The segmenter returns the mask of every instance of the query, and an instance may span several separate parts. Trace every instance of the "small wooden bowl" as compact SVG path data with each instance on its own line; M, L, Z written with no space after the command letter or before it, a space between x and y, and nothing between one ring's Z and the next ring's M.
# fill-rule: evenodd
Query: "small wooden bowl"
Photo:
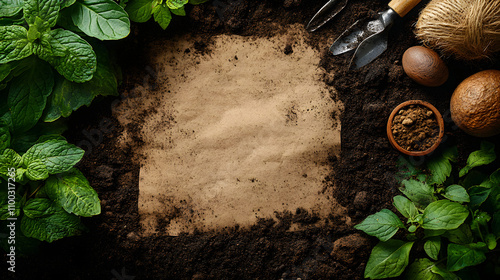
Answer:
M387 124L387 134L389 141L393 147L402 153L407 155L414 156L423 156L428 154L435 150L439 145L444 135L444 122L442 116L438 110L434 106L427 102L420 100L409 100L398 105L392 112L389 117ZM436 141L429 149L422 151L409 151L402 148L396 141L392 132L392 125L395 115L403 108L410 105L420 105L425 107L431 110L434 114L437 119L438 124L439 128L439 132L438 137Z

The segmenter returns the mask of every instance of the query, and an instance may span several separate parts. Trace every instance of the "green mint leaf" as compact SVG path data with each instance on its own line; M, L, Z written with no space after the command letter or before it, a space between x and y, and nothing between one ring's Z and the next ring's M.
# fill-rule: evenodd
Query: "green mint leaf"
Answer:
M182 7L178 9L173 9L172 8L171 13L178 16L186 16L186 13L184 7Z
M36 124L42 115L46 102L47 96L51 93L54 82L52 70L48 64L34 58L30 58L31 64L30 68L12 80L9 91L8 98L8 105L10 109L12 117L12 122L14 133L21 133L30 129Z
M422 259L416 259L413 263L409 265L407 272L406 270L406 275L405 279L408 280L444 280L439 274L435 272L436 263L433 262L428 259L424 258Z
M364 276L365 278L376 279L395 277L401 275L409 262L409 254L414 242L405 242L398 240L390 240L385 242L380 242L373 248L365 269Z
M12 68L10 64L1 64L0 67L0 82L4 80L8 77L12 70Z
M445 193L442 195L446 198L453 201L458 202L464 203L465 202L470 202L470 199L466 189L459 185L450 185L452 186L448 186L445 190Z
M142 23L147 21L151 18L153 11L153 0L132 0L126 4L125 10L128 14L131 20L135 22Z
M435 237L429 238L424 244L424 249L428 256L433 259L437 261L441 245L441 238L437 236Z
M450 271L457 271L469 266L477 265L485 261L486 257L484 253L484 249L486 246L486 244L479 242L481 243L474 243L466 245L453 244L453 243L448 244L448 248L447 269Z
M49 174L55 174L69 171L76 163L80 161L84 154L84 150L80 148L61 140L50 140L45 142L33 145L22 157L24 164L27 166L35 160L41 160L47 168Z
M166 4L168 8L173 10L175 9L179 9L183 7L184 5L188 3L188 0L166 0Z
M99 95L104 96L118 95L118 85L117 72L109 57L105 48L99 45L94 44L95 52L97 56L97 69L90 81L83 83L77 83L71 82L61 77L57 79L52 93L48 100L45 114L44 121L51 122L62 117L68 117L74 111L84 105L89 106L95 97Z
M486 235L485 240L486 243L489 250L494 250L496 248L497 244L496 238L495 234L491 233L490 233Z
M404 225L397 215L391 211L387 209L383 209L375 214L369 216L361 223L355 226L356 229L363 231L369 235L374 236L378 238L382 241L386 241L396 234L399 228L404 228Z
M11 17L17 14L23 7L23 0L0 0L0 17Z
M44 188L46 193L52 200L56 201L69 213L73 213L79 216L89 217L100 214L101 211L99 198L96 192L89 184L87 180L81 172L76 169L73 169L68 172L56 176L52 176L48 179Z
M459 176L462 177L468 173L472 168L488 164L492 162L496 159L496 155L494 150L494 146L491 142L483 141L482 140L480 150L471 153L468 158L466 166L459 171Z
M26 176L29 179L35 181L48 179L49 175L47 168L43 162L44 161L42 161L38 159L34 159L36 160L31 161L27 167Z
M467 208L458 203L447 200L441 200L434 202L430 203L425 209L423 215L423 222L422 227L425 229L430 229L437 230L442 229L449 230L458 228L465 220L468 216L469 212Z
M429 183L434 184L443 184L450 175L452 170L452 167L450 161L454 161L457 157L458 152L456 146L445 150L440 154L431 158L426 165L431 172L430 181Z
M54 55L50 50L44 49L37 53L39 57L48 62L63 76L67 79L74 82L85 82L90 80L96 70L96 56L90 44L89 44L79 36L73 32L61 29L50 30L51 39L50 46L62 45L66 48L63 56L59 55Z
M18 153L11 149L5 149L1 155L0 156L0 174L2 174L6 176L8 176L9 171L7 170L13 167L16 168L20 168L22 165L22 159L20 155Z
M46 217L53 214L54 213L54 209L52 206L52 201L46 198L32 198L34 199L29 199L24 206L23 209L24 214L30 218L34 219L37 218L41 218Z
M130 32L130 22L129 17L125 10L112 0L77 0L75 4L66 9L65 12L70 14L74 24L76 26L87 35L102 40L115 40L127 37Z
M473 208L471 209L476 209L480 206L486 201L489 196L491 192L491 188L484 187L480 186L474 186L469 189L470 201L469 207Z
M52 202L49 210L53 214L43 217L35 218L31 218L26 215L21 220L21 229L24 235L43 241L52 242L61 238L79 235L86 230L85 228L77 216L68 213L56 203Z
M397 210L406 218L412 220L419 214L417 209L414 203L409 200L406 197L399 195L394 197L394 203L393 203Z
M46 28L50 28L55 26L60 9L60 0L25 0L23 9L24 13L24 17L26 21L29 25L35 24L37 17L43 21Z
M75 0L62 0L61 5L61 9L66 8L72 5L77 1Z
M456 229L447 231L443 234L441 234L451 242L459 244L468 244L472 242L473 240L473 235L470 226L467 224L462 224Z
M29 56L33 53L32 50L32 45L27 37L28 31L24 27L15 25L13 26L0 26L0 64L7 63L11 61L20 60Z
M168 26L172 18L172 16L170 12L170 9L164 4L163 4L156 6L153 10L154 20L159 24L161 28L165 30Z
M424 208L432 202L436 200L434 193L434 188L426 183L416 180L411 179L402 181L403 187L399 190L407 196L410 200L414 202L417 207Z
M403 156L399 156L397 163L398 172L397 172L395 177L397 182L401 184L403 180L419 175L422 175L422 171L414 166L410 161Z

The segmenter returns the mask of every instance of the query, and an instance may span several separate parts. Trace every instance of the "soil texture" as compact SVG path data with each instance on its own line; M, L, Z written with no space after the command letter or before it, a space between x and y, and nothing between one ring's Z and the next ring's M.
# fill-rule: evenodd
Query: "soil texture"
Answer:
M394 117L392 126L391 127L394 138L399 146L408 151L424 151L430 148L436 141L438 139L439 129L438 123L434 114L431 110L423 106L413 105L400 109Z
M170 45L174 36L188 34L201 36L188 51L210 54L214 36L223 34L269 38L292 25L301 29L327 1L279 0L254 1L244 0L214 1L188 8L186 17L175 17L165 33L154 21L133 25L131 35L123 42L111 42L108 47L115 49L124 74L120 97L105 98L75 112L70 119L70 129L65 135L71 143L87 142L85 157L77 166L87 177L102 201L103 215L83 220L90 230L87 234L43 245L38 255L17 259L15 274L7 274L5 254L0 267L2 279L137 279L316 279L361 280L371 248L378 242L344 222L348 215L354 225L383 208L393 209L391 198L399 193L394 177L398 158L403 156L390 146L386 136L386 121L392 110L406 100L421 99L434 105L444 116L446 134L440 146L457 144L459 153L458 165L465 165L466 155L479 147L480 140L462 132L452 122L449 111L449 99L458 83L472 74L485 69L500 69L500 65L495 60L478 63L467 63L446 59L451 77L441 87L429 88L417 84L405 75L401 63L401 57L407 48L419 44L412 33L419 12L429 1L423 1L391 29L388 40L388 50L372 63L358 70L346 71L352 54L333 57L327 49L339 35L359 18L373 16L387 8L387 0L351 0L336 18L314 33L305 33L303 40L321 54L319 65L324 73L318 78L332 91L337 91L344 109L339 116L342 128L340 157L328 157L331 173L324 180L326 189L335 187L332 197L345 209L344 213L330 213L322 227L306 227L319 219L313 212L300 208L279 213L276 220L263 218L249 228L229 227L215 231L195 232L172 237L161 233L168 224L168 220L158 220L158 234L142 237L138 207L140 167L134 152L144 145L139 126L124 127L113 115L113 108L129 98L130 89L140 85L153 89L157 86L155 68L148 64L155 55L152 41L160 47ZM301 55L291 39L282 46L284 54ZM131 131L132 142L122 147L118 139L126 130ZM145 118L155 111L154 107L149 110L136 110L135 115ZM292 223L303 225L305 230L290 231ZM427 157L408 158L417 164L425 162ZM498 137L488 139L499 147Z

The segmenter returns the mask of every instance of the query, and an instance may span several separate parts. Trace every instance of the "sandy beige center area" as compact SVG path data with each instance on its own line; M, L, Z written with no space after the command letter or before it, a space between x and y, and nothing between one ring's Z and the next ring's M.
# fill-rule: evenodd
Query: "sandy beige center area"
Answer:
M151 66L155 77L155 86L136 85L134 96L123 101L115 113L126 129L121 140L125 143L130 140L132 128L139 130L143 144L140 151L139 211L145 234L156 233L159 227L158 221L162 221L162 233L177 235L182 232L204 231L236 226L246 227L255 223L258 218L275 218L276 213L303 208L323 218L333 212L343 211L330 194L334 188L324 184L325 177L332 175L328 158L337 156L340 151L340 123L338 117L343 105L336 101L334 90L321 81L323 70L319 67L320 53L304 44L302 30L291 27L287 33L269 38L257 38L224 35L216 36L208 54L198 53L194 45L198 38L188 37L177 37L168 48L159 48ZM148 113L137 117L140 107Z

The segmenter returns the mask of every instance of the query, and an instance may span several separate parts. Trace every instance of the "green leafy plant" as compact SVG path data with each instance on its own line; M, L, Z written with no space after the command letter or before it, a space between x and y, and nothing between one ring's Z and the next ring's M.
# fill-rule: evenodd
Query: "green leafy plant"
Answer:
M207 0L130 0L126 2L125 9L128 13L132 21L141 23L150 20L152 16L156 22L164 29L166 29L172 20L172 14L179 16L185 16L186 14L184 7L187 3L195 5L209 1Z
M397 178L402 179L400 191L404 194L394 197L394 207L406 220L406 224L392 210L384 209L368 217L354 228L378 238L380 242L373 248L364 273L365 278L380 279L400 276L406 270L405 279L475 279L472 267L485 263L489 255L491 262L486 263L491 270L491 280L500 276L500 260L496 250L497 242L500 237L500 168L488 176L476 170L477 167L492 163L496 158L493 143L481 142L481 149L470 154L464 167L460 169L457 177L452 174L452 164L457 159L457 147L447 149L429 160L425 169L414 166L404 159L400 163L401 171ZM410 264L410 253L414 247L424 248L422 253ZM405 232L405 240L392 239L401 229Z
M38 240L50 242L66 237L77 235L86 230L79 217L89 217L100 214L101 210L99 199L95 191L84 176L74 165L80 161L84 154L83 150L67 142L60 136L54 136L47 140L40 140L21 155L9 148L5 149L0 156L0 173L2 188L0 188L0 219L2 223L1 231L8 230L6 225L13 218L17 219L16 228L16 247L22 252L28 251L31 245ZM2 247L7 251L8 246L7 242L2 242Z
M126 12L112 0L11 0L2 2L0 10L0 96L2 104L0 108L0 116L4 125L7 124L12 133L22 134L35 126L40 119L47 122L54 121L61 117L67 117L75 110L84 105L88 105L98 95L117 95L117 88L119 73L109 58L107 52L98 40L116 40L126 37L130 31L130 23ZM99 39L88 39L92 37Z

